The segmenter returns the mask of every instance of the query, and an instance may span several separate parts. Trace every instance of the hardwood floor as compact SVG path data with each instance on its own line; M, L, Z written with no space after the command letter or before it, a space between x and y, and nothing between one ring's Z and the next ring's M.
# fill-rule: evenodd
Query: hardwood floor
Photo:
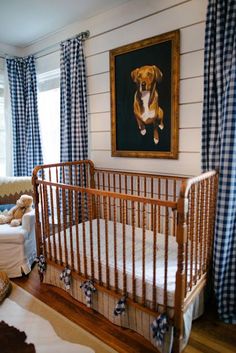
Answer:
M36 266L29 276L14 279L13 282L20 286L45 303L94 335L121 353L154 353L156 351L149 342L136 333L128 329L123 329L114 325L98 313L92 311L76 301L68 294L64 291L52 286L40 283L38 276ZM193 323L189 344L184 351L184 353L231 353L236 352L236 325L228 325L219 321L213 308L208 306L206 313L200 318Z

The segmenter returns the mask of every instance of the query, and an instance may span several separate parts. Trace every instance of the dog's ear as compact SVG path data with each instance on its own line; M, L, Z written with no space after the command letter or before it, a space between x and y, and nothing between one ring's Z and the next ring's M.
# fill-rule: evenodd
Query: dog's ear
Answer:
M137 82L137 76L139 69L140 68L138 68L134 69L131 73L131 77L134 82Z
M152 66L155 74L155 79L158 83L159 82L162 80L163 75L161 71L157 66L154 65Z

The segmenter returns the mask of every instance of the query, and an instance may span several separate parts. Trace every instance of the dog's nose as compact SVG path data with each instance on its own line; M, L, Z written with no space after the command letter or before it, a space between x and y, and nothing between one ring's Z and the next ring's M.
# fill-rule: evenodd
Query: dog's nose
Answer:
M142 85L142 89L145 89L146 87L146 82L144 80L141 85Z

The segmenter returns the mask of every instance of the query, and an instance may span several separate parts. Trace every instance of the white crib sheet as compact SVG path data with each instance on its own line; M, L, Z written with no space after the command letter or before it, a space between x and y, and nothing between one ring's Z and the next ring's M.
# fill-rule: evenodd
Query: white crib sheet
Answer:
M156 269L156 296L158 304L163 304L164 300L164 279L165 235L158 233L157 238ZM177 267L177 244L174 237L168 236L168 278L167 283L168 305L174 307L175 276ZM146 296L146 300L152 300L153 272L153 232L146 230L145 270ZM140 228L135 228L135 263L136 295L142 298L142 248L143 230ZM125 228L126 238L126 258L127 288L128 293L132 293L132 226L126 224ZM122 291L123 285L123 224L116 222L117 244L117 259L118 281L118 286ZM115 269L114 258L114 224L111 220L107 222L108 230L108 252L109 274L110 286L114 286L115 282L114 269ZM103 283L106 283L106 263L105 230L105 219L99 219L100 229L101 268ZM68 262L71 266L71 254L70 231L72 234L72 243L74 258L74 266L76 270L78 269L77 260L76 231L76 225L71 228L66 228L66 240L68 252ZM94 264L94 274L96 279L98 279L98 265L97 228L98 219L92 221L93 252ZM88 221L84 223L85 228L86 240L87 274L91 276L91 262L90 231L90 223ZM80 266L82 274L84 272L83 234L83 224L78 224L79 242ZM54 237L50 235L51 255L59 260L59 244L58 233ZM65 261L64 231L62 229L61 234L62 260ZM56 254L54 254L54 238L55 242ZM49 245L47 239L47 249L49 252Z

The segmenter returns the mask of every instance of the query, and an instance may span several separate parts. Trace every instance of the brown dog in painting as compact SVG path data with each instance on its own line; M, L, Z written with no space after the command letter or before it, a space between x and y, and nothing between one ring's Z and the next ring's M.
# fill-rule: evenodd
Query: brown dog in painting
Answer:
M163 111L160 107L159 104L157 88L157 82L160 82L162 78L162 73L158 67L154 65L150 66L146 65L136 69L131 72L131 76L133 80L137 85L137 89L134 96L134 112L137 122L139 128L142 135L146 135L146 130L145 125L153 124L154 128L154 134L153 138L156 145L159 141L158 126L161 130L164 128L163 119Z

